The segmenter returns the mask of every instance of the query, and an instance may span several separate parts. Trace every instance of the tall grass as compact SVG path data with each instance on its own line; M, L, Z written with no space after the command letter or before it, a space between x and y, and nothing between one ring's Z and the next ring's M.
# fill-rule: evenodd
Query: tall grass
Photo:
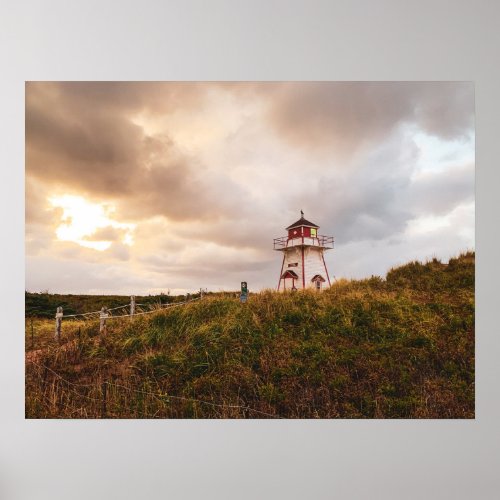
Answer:
M343 281L322 292L277 293L269 290L251 296L247 304L241 304L234 296L212 295L202 301L136 318L111 319L106 336L98 336L98 322L63 323L63 346L52 341L53 323L42 319L37 320L39 333L26 367L26 416L30 418L335 418L474 418L474 253L468 252L444 264L436 260L424 264L416 262L391 270L385 280L375 277L360 281ZM26 342L29 356L31 349L28 321Z

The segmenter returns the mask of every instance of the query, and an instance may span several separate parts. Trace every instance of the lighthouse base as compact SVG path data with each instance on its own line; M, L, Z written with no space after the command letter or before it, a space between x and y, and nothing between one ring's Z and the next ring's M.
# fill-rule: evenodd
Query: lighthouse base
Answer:
M312 289L320 291L326 287L330 286L330 281L324 258L324 249L313 246L299 245L283 249L283 263L278 285L278 291L305 289Z

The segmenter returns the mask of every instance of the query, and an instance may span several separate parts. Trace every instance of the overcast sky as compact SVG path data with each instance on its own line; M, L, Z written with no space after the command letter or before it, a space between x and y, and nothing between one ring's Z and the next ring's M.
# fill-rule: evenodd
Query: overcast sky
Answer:
M303 208L306 218L320 226L319 233L335 236L335 249L325 253L330 276L352 278L384 275L390 268L414 259L447 258L474 247L474 87L469 83L52 83L26 84L26 290L68 293L176 293L206 287L210 290L238 289L240 281L247 280L251 290L277 287L282 255L273 251L273 238L286 235L284 228L298 219Z

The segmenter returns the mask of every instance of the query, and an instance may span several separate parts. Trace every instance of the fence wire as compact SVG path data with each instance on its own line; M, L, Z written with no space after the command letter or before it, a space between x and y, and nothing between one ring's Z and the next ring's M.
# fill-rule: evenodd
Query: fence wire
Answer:
M200 300L202 297L197 297L192 299L180 302L164 304L135 304L136 307L141 306L149 306L150 310L139 310L139 312L134 312L134 314L128 313L116 315L109 313L113 311L126 308L130 308L130 304L128 304L107 309L104 311L100 310L83 313L72 314L68 315L64 314L61 319L69 319L69 318L85 320L89 319L90 320L100 319L103 312L107 314L106 319L108 320L116 318L133 317L146 314L150 314L155 312L173 307L184 305Z
M117 388L140 394L153 396L164 403L169 403L170 399L210 406L225 409L235 409L252 412L268 417L276 419L283 419L279 415L273 414L260 410L258 410L246 405L228 404L224 404L183 396L178 396L160 392L159 393L137 389L108 381L104 381L100 383L88 384L82 384L71 382L46 365L31 361L31 364L36 366L41 369L51 373L60 381L68 385L68 390L81 398L96 402L102 403L104 398L99 398L91 397L85 394L81 394L72 388L83 388L98 389L99 385L102 387L105 385L112 388ZM74 409L75 412L80 410ZM69 408L73 410L70 406Z

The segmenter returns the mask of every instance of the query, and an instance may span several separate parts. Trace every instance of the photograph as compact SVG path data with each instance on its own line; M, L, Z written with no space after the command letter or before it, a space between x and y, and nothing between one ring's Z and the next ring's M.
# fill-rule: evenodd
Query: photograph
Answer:
M44 81L25 81L25 338L25 419L475 419L475 84L471 81Z

